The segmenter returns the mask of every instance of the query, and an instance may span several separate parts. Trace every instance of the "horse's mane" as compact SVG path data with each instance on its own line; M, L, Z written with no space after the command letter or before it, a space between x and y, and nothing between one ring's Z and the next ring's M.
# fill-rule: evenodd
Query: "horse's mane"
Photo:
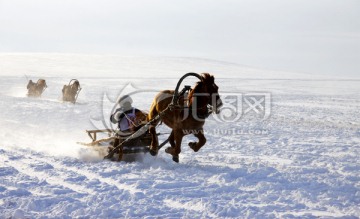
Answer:
M197 93L205 92L207 91L202 89L204 89L204 85L207 86L211 86L214 82L214 77L208 73L202 73L201 76L201 81L199 81L195 84L194 88L190 91L188 95L189 105L190 106L192 105L194 94ZM206 87L205 88L206 90Z
M78 82L77 80L75 81L70 85L71 89L75 89L78 90L80 86L79 80Z
M212 85L214 82L214 76L209 74L210 73L203 73L201 74L202 80L203 82L208 85Z
M43 79L39 79L37 83L39 84L43 84L47 82Z

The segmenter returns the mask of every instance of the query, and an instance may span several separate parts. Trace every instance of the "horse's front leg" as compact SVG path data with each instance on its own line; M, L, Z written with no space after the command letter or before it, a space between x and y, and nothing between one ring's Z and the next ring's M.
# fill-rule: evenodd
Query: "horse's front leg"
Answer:
M175 145L175 142L174 131L172 130L170 135L169 138L169 142L172 148L173 147L174 149Z
M194 135L196 137L197 137L199 141L197 142L189 142L190 149L191 147L195 152L199 151L202 146L206 143L206 139L203 132L203 129L199 129L201 130L197 130L196 134L195 132Z
M156 132L155 126L151 125L149 129L149 133L151 134L152 139L150 147L150 153L152 156L156 156L158 152L158 138Z
M173 161L177 162L178 164L179 160L179 155L181 151L181 144L183 136L184 136L182 130L173 130L170 136L170 143L172 146L167 148L165 151L167 153L171 154L173 157ZM174 145L173 147L173 143L176 143ZM173 138L172 140L172 136L173 134ZM174 141L175 139L175 142Z

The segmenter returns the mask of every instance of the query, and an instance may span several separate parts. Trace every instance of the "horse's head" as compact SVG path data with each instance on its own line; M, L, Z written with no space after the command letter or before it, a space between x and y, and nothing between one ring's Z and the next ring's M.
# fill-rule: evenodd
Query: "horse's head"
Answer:
M44 79L39 79L37 82L37 88L38 86L40 90L41 88L41 90L46 87L47 87L46 82Z
M214 76L209 74L210 73L202 73L201 75L201 79L190 92L189 95L190 105L192 105L193 101L192 97L197 97L199 100L199 97L204 97L200 99L202 99L202 103L198 103L198 107L199 106L203 105L205 107L209 105L212 107L211 111L216 113L216 114L220 113L220 109L223 104L218 92L218 87L215 83L215 81Z
M71 86L72 90L78 91L80 87L80 84L78 80L75 80Z
M209 74L210 73L202 73L201 76L202 80L200 81L203 83L203 87L204 91L205 92L210 95L210 98L208 104L212 106L212 110L217 114L220 113L220 109L223 104L218 92L218 87L215 83L215 81L214 76Z

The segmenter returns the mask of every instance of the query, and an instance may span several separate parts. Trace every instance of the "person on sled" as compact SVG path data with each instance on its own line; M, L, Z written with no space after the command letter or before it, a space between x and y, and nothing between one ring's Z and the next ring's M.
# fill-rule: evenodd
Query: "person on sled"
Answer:
M118 134L122 134L125 135L133 133L139 129L140 128L141 128L143 122L146 121L146 115L140 110L134 107L132 107L133 100L132 99L129 95L125 95L119 99L118 103L120 107L111 115L110 120L112 123L117 124L118 132L119 130Z

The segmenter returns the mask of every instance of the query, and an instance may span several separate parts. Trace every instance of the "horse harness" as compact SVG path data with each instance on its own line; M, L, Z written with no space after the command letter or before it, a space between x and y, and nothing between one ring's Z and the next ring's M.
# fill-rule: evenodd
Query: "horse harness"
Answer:
M190 103L189 102L190 100L186 97L188 97L188 93L192 90L191 86L187 85L184 86L184 87L178 95L176 95L174 94L173 102L169 105L170 110L180 110L185 112L185 110L188 115L194 115L194 113L196 113L196 117L200 119L204 119L208 118L211 113L212 113L212 109L209 107L211 99L209 99L208 103L204 106L195 108L195 109L189 106ZM183 95L184 100L184 104L180 104L180 100ZM199 113L200 110L206 110L205 113Z

